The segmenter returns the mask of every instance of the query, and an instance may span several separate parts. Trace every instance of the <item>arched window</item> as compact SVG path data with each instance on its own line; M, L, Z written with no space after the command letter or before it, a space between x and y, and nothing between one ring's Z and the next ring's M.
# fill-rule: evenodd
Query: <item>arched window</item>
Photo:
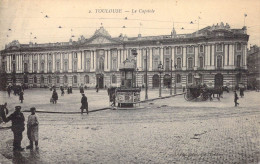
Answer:
M222 68L222 56L218 55L217 58L217 68Z
M41 66L41 71L44 71L44 63L42 61Z
M116 76L114 75L112 75L112 82L113 84L117 82Z
M103 71L104 69L104 59L101 57L99 60L99 69ZM113 62L113 69L114 67L114 60ZM115 67L115 69L116 69L116 68Z
M66 60L64 63L64 71L68 71L68 64Z
M188 76L188 83L192 83L192 81L193 77L191 73L189 73Z
M60 77L58 75L56 78L56 82L59 83L60 83Z
M203 45L200 45L199 50L200 53L203 53L204 52L204 48Z
M181 83L181 76L182 75L178 74L177 75L176 83Z
M85 75L85 83L88 84L89 82L89 76L87 75Z
M188 58L188 68L191 69L193 68L193 58Z
M181 58L177 58L177 68L181 68Z
M28 72L28 64L26 63L24 63L24 72Z
M34 63L33 68L35 73L37 70L37 63Z
M74 61L74 69L72 70L77 71L77 61Z
M154 58L153 63L153 70L158 70L158 66L159 62L158 58Z
M166 61L165 66L165 70L168 71L170 70L170 59L168 58L166 58L166 59L165 63Z
M202 68L203 68L203 57L201 57L203 56L199 57L199 67Z
M37 83L37 78L38 77L34 76L34 83Z
M87 71L90 71L91 65L91 64L90 60L87 60L87 67L86 65Z
M52 70L52 62L49 62L49 72L53 71Z
M44 83L44 78L45 77L41 76L40 81L40 83Z
M77 83L77 76L75 74L73 77L73 83Z
M63 79L64 81L64 83L68 83L68 78L65 74Z
M237 55L237 67L241 67L241 55Z
M112 67L114 71L115 69L116 71L117 65L117 60L115 59L113 59L112 65L114 66Z

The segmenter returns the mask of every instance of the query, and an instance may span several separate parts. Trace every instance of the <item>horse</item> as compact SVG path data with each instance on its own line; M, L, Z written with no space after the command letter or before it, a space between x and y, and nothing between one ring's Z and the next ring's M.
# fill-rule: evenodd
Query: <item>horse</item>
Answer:
M217 95L217 97L216 97L218 100L219 102L221 97L222 98L223 98L222 94L223 96L223 87L216 87L214 88L208 88L208 90L210 97L210 101L212 101L215 96L216 93ZM212 97L213 94L213 99Z

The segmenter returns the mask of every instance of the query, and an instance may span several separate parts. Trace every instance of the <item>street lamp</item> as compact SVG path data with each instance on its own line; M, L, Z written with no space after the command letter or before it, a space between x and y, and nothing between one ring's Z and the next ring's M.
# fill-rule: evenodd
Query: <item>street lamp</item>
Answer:
M161 97L161 73L163 72L163 68L164 70L162 63L161 65L161 60L158 66L158 71L160 75L159 80L159 97Z
M135 61L134 65L135 63L135 71L137 71L137 57L138 53L137 53L136 49L132 49L132 54L134 57ZM135 80L134 78L135 85L133 86L136 87L137 79L135 74L135 78L134 76Z
M175 82L174 89L174 93L176 96L176 83L177 79L176 74L176 70L177 66L175 62L174 66L175 68L175 78L174 82Z
M170 80L171 78L170 85L170 95L172 95L172 64L173 60L171 58L171 75Z
M145 88L146 86L145 93L145 100L148 100L148 77L147 73L148 75L147 71L148 67L147 64L148 66L147 52L148 51L146 48L146 64L145 73L146 71L145 78L146 76L145 81L145 85L146 83Z

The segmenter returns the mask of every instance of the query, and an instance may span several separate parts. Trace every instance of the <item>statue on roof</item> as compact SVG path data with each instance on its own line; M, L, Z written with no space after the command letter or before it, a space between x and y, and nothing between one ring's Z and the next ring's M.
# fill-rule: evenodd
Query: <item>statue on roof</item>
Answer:
M95 31L94 36L97 36L101 35L109 37L111 37L109 33L105 30L103 26L102 26L97 30Z

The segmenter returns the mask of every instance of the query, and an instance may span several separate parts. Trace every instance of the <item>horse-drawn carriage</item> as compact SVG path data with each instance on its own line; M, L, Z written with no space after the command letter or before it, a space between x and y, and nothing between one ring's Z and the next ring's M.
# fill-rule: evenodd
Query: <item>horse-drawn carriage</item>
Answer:
M184 98L188 101L205 101L209 99L211 102L215 97L215 93L217 96L216 98L220 101L221 96L222 98L223 91L223 87L219 86L221 87L210 88L205 85L192 85L188 87L184 95Z

